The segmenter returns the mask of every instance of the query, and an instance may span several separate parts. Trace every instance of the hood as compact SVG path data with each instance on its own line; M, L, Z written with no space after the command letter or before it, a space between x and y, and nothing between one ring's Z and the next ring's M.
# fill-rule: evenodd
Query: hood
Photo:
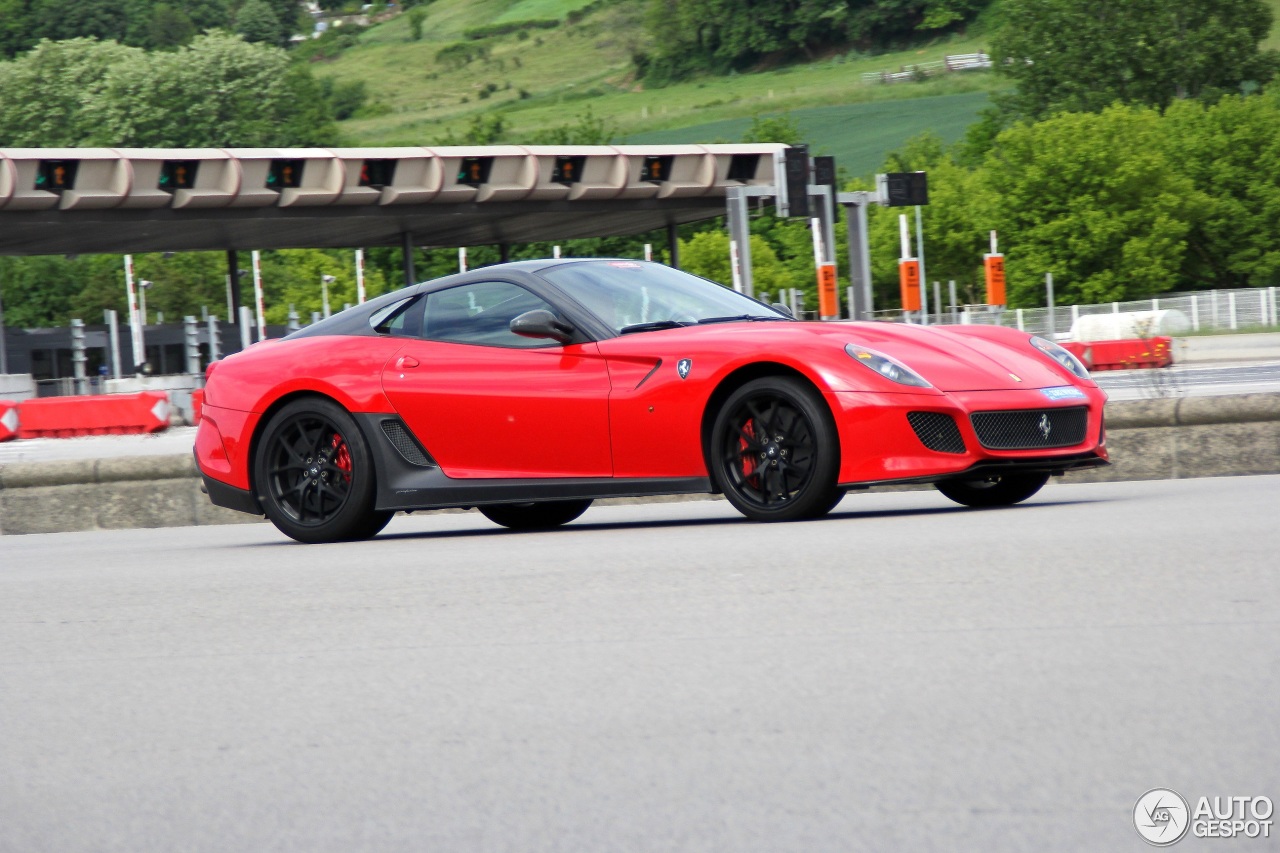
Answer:
M1008 330L991 335L978 336L957 330L964 327L931 327L901 324L875 323L842 323L849 341L877 350L902 362L942 391L983 391L1016 388L1035 389L1073 384L1078 380L1066 375L1027 342L1031 335Z

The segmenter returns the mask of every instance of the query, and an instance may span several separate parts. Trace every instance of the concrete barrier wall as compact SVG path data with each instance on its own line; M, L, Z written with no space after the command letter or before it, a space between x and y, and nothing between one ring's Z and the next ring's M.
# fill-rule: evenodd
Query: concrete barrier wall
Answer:
M262 519L212 506L201 490L191 455L25 463L0 465L0 534L16 534L254 522ZM1114 464L1107 468L1071 473L1062 478L1064 482L1164 479L1280 473L1280 393L1233 396L1163 399L1115 403L1107 405L1108 444Z

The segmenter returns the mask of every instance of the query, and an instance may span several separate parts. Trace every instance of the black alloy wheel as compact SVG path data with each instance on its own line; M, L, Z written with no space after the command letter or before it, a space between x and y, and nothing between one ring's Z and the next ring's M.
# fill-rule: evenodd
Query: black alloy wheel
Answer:
M320 398L307 398L288 403L270 419L259 443L255 459L255 485L265 514L283 533L300 542L315 543L358 540L374 536L386 526L393 513L374 511L375 488L372 457L363 435L350 415L333 401Z
M937 489L953 501L969 507L992 507L1013 505L1032 497L1047 483L1050 475L1046 473L1029 473L1025 474L1006 474L974 479L941 481L935 484Z
M783 377L766 377L748 382L727 398L712 428L709 467L726 498L747 517L759 521L785 521L819 517L831 511L843 494L836 484L840 461L839 438L830 410L815 389L800 380Z
M592 504L592 499L483 505L477 507L485 517L497 524L515 530L543 530L552 529L566 524L582 515Z

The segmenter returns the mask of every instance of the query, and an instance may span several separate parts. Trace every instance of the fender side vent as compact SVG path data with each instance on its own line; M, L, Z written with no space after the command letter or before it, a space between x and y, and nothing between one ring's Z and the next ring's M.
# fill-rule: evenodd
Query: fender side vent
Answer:
M403 423L399 420L388 419L381 422L381 428L389 441L408 463L421 467L438 467L434 461L405 427Z

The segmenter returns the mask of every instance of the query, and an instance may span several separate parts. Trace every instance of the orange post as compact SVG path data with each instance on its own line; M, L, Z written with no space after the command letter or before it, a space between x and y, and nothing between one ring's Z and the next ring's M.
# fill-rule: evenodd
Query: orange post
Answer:
M819 300L819 313L822 318L838 317L839 311L836 277L836 268L834 264L820 264L817 268L818 294Z
M920 268L919 261L915 259L903 259L899 264L902 311L919 311L921 307L921 293Z
M1006 284L1003 254L989 254L984 256L985 275L987 292L987 304L1003 306L1007 305L1006 292Z

